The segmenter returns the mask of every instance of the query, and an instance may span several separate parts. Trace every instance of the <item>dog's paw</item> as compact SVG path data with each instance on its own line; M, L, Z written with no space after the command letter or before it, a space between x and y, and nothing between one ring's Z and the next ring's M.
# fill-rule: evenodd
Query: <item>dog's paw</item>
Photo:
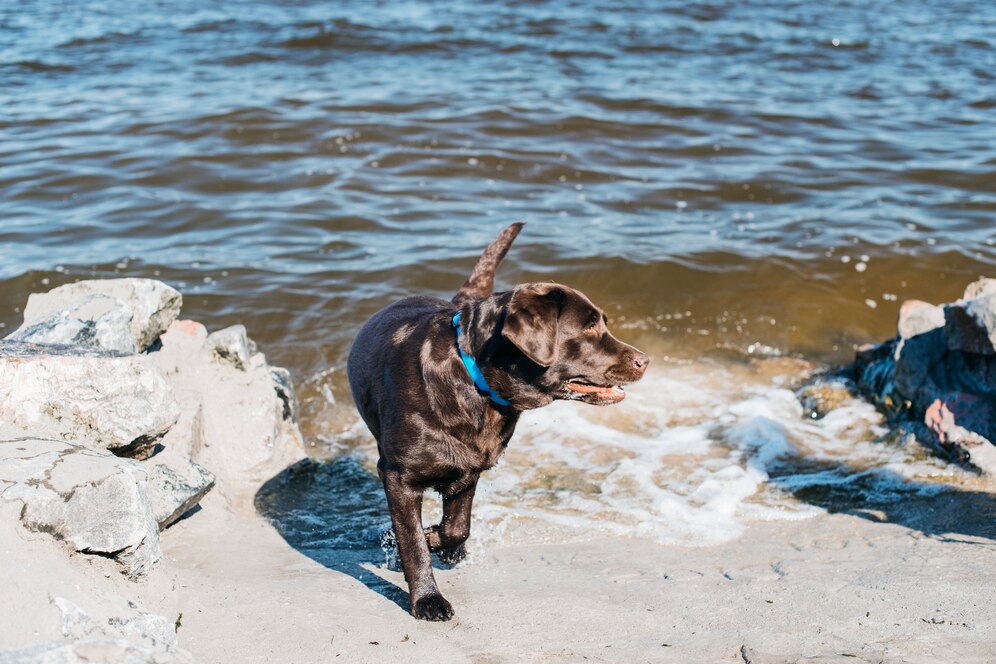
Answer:
M442 595L438 593L421 598L415 601L412 607L412 615L419 619L434 621L448 621L453 617L454 613L452 606Z
M447 565L455 565L465 559L467 554L464 544L461 544L452 548L439 550L437 554L441 562Z

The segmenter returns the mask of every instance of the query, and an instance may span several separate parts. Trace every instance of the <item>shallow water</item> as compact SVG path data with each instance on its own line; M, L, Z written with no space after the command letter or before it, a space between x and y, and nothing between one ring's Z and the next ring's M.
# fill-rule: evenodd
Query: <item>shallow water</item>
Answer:
M751 360L792 356L820 366L848 360L855 344L890 336L903 298L950 301L966 283L996 267L996 10L991 3L929 2L880 8L852 2L572 3L239 3L205 10L202 3L130 3L128 11L100 2L22 4L0 0L0 332L17 327L26 294L82 278L124 276L160 277L185 291L184 314L215 328L242 321L273 362L290 367L300 388L305 433L322 456L350 453L369 464L370 442L358 429L342 371L351 339L367 316L399 296L422 291L448 296L462 281L482 247L511 220L529 222L500 272L501 284L551 278L578 286L607 310L616 333L654 356L653 371L622 405L602 412L565 405L528 418L478 504L490 524L527 513L574 525L643 533L660 541L713 542L734 535L751 518L790 518L892 489L877 480L891 471L919 492L923 481L973 481L918 453L874 443L883 433L870 410L854 403L829 421L805 422L782 390L811 369L777 378Z

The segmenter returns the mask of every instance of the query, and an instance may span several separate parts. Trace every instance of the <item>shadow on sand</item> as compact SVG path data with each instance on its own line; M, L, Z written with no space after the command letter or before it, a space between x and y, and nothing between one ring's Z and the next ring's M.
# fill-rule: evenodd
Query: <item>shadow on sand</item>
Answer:
M408 592L374 573L367 567L374 566L397 569L396 554L384 534L390 529L390 520L381 482L354 458L346 456L329 462L305 460L288 467L266 482L258 491L254 499L256 510L275 527L291 547L327 568L350 576L407 611L408 607Z
M791 467L773 470L769 482L792 494L796 499L825 509L831 513L849 514L875 522L900 525L942 541L969 542L961 537L984 539L996 543L996 493L966 490L946 484L910 480L887 468L859 469L844 465L801 467L797 458ZM986 544L991 542L971 542Z
M254 501L257 511L273 525L291 547L327 568L350 576L408 612L408 590L382 578L370 570L372 566L398 571L400 567L390 528L391 524L383 489L379 479L353 457L346 456L327 462L304 460L285 469L269 480L258 490ZM453 567L439 561L434 555L434 567L446 569Z

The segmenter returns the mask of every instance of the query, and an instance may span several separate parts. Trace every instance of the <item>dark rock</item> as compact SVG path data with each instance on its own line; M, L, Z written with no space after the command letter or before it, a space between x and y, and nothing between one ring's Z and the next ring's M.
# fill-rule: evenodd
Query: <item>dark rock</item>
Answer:
M296 424L298 420L299 405L293 385L290 373L288 370L282 367L271 367L271 374L274 384L274 388L278 397L283 405L282 412L282 416L284 420L288 420Z
M894 424L915 432L917 440L957 460L996 473L992 443L996 438L996 279L981 279L967 288L963 299L941 308L918 301L905 302L901 309L897 337L881 344L860 348L852 366L859 390L888 415Z

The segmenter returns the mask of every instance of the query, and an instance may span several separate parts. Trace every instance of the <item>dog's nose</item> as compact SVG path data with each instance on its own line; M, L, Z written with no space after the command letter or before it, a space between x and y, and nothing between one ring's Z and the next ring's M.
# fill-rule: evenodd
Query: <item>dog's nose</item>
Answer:
M636 352L633 357L632 361L635 367L641 371L645 370L650 360L649 356L641 352Z

